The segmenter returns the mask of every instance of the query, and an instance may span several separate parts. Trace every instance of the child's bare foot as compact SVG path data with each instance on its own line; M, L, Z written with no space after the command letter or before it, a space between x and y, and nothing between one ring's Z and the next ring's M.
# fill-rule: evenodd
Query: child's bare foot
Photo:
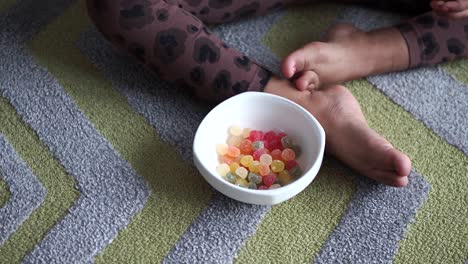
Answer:
M432 0L431 2L431 6L434 11L440 15L444 15L453 18L457 18L468 17L468 0Z
M401 187L406 186L408 182L408 175L411 169L411 161L406 155L396 149L385 139L369 127L361 111L358 103L352 94L343 86L333 86L317 91L296 91L288 81L280 80L276 78L272 78L264 91L285 97L298 103L313 114L319 121L326 131L326 148L328 152L346 164L362 174L384 184L392 186Z
M286 78L290 78L294 77L296 86L299 90L314 89L334 84L340 84L347 81L386 72L407 69L409 64L409 57L406 42L398 30L393 28L381 29L369 32L364 32L348 24L338 24L330 29L324 42L312 42L297 50L291 54L283 61L281 69L283 74Z

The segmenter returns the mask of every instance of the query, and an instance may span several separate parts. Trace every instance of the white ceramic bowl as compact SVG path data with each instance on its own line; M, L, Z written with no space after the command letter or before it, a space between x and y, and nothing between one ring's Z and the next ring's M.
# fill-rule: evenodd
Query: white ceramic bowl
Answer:
M315 178L320 168L324 154L325 140L325 133L318 121L307 111L296 103L281 97L261 92L246 92L239 95L229 98L211 110L198 127L194 140L193 151L195 164L206 181L217 190L227 196L246 203L270 205L276 204L292 198L307 187ZM292 183L277 189L267 190L253 190L237 186L227 181L217 173L216 168L219 163L218 155L215 148L217 144L226 143L229 128L234 124L260 130L280 130L290 135L295 144L301 145L302 153L297 160L304 174Z

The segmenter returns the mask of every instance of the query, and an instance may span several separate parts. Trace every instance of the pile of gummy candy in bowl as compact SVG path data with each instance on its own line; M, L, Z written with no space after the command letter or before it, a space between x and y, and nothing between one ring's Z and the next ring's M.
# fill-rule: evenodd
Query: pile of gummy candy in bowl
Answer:
M301 154L301 150L300 146L294 144L293 139L284 132L277 130L264 131L253 128L243 128L238 125L234 125L229 128L226 142L217 144L216 151L219 156L219 164L216 168L217 173L227 181L241 187L258 190L266 190L279 188L291 183L302 175L302 171L296 159Z

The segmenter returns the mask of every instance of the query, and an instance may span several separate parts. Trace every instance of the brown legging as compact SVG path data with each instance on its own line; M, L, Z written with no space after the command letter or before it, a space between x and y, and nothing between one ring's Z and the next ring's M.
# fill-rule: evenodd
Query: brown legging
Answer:
M249 16L261 15L289 4L308 1L292 0L87 0L89 14L99 30L107 39L119 48L127 50L142 63L158 74L161 78L191 88L199 98L214 101L220 101L244 91L262 91L272 75L269 71L236 49L228 46L208 29L204 23L211 24L223 23ZM410 67L435 64L452 60L458 57L467 57L468 49L468 19L444 19L432 13L427 13L399 25L398 28L407 42L410 56ZM362 0L359 2L373 2L370 0ZM403 0L412 3L419 1Z

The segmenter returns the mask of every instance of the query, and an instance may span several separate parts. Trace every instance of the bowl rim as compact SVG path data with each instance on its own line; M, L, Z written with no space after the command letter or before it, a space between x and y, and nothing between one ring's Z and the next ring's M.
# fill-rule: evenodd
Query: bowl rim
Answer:
M301 184L305 187L295 195L299 194L304 189L312 182L316 175L306 177L314 168L316 164L322 162L325 148L326 135L324 129L315 117L303 107L289 99L276 95L263 92L258 92L248 91L229 98L215 106L214 108L210 110L199 125L197 129L194 137L192 149L193 149L193 159L201 175L211 184L208 180L206 175L199 170L198 164L203 167L203 170L207 172L210 178L220 183L227 188L232 188L241 192L267 197L276 196L297 189L297 186ZM202 161L199 157L196 145L200 137L199 130L210 116L227 102L239 100L246 96L265 97L270 97L296 108L311 121L318 132L317 137L319 140L318 144L319 148L318 153L314 158L309 169L303 172L303 176L302 176L290 184L275 189L261 190L254 190L238 186L228 182L221 177L212 173ZM232 197L214 186L211 186L218 191L230 197Z

